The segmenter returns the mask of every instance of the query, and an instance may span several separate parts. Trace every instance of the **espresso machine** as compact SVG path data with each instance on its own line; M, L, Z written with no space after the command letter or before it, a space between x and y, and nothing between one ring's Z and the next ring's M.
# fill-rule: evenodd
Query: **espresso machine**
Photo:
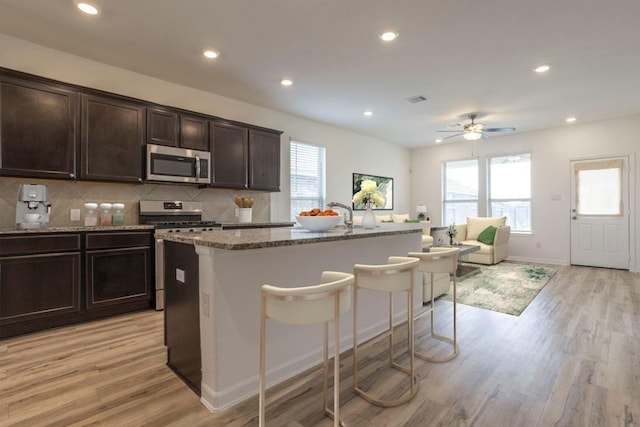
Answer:
M16 224L19 229L34 229L46 227L49 221L49 216L51 208L51 204L47 199L47 189L46 185L40 184L21 184L19 187L16 209Z

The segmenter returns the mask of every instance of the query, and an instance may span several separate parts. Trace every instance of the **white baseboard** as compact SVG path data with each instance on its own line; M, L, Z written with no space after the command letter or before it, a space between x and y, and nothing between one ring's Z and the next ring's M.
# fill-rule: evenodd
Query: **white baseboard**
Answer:
M552 259L540 258L522 257L512 256L508 256L506 260L509 261L526 262L543 264L547 264L563 266L569 265L568 261L564 260Z

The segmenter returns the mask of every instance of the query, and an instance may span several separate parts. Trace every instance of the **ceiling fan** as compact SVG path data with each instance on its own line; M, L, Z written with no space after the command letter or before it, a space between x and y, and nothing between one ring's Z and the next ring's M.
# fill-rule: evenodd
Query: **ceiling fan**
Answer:
M487 133L511 131L515 131L515 127L486 128L484 124L474 122L478 114L469 114L469 118L472 122L462 125L457 123L456 126L463 126L462 129L450 130L441 130L436 132L455 132L455 134L448 136L442 139L450 139L462 135L464 139L472 141L482 138L487 139L488 137Z

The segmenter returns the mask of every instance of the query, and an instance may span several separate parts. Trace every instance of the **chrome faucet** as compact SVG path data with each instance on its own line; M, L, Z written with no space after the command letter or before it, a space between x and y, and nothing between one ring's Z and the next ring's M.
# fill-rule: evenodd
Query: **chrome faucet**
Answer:
M349 214L349 220L345 219L345 225L346 225L348 229L353 229L353 212L352 207L336 202L330 202L326 205L331 208L336 207L340 207L345 209L348 210Z

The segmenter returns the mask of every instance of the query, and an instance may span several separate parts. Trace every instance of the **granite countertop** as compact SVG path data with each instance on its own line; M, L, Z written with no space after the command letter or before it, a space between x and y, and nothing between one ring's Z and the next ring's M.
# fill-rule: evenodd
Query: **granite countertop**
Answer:
M48 227L33 229L1 228L0 229L0 235L21 234L52 233L90 232L97 231L125 231L148 230L154 230L154 225L133 225L111 226L78 226L68 226Z
M222 229L229 228L258 228L281 227L291 227L296 224L293 222L253 222L247 223L230 222L226 223L221 223L220 225Z
M385 223L379 225L374 229L365 229L357 227L350 231L343 227L337 227L326 232L311 232L301 227L285 228L257 228L229 230L223 230L196 232L161 233L164 240L231 250L239 250L276 247L334 241L413 233L422 233L423 224L397 224Z

